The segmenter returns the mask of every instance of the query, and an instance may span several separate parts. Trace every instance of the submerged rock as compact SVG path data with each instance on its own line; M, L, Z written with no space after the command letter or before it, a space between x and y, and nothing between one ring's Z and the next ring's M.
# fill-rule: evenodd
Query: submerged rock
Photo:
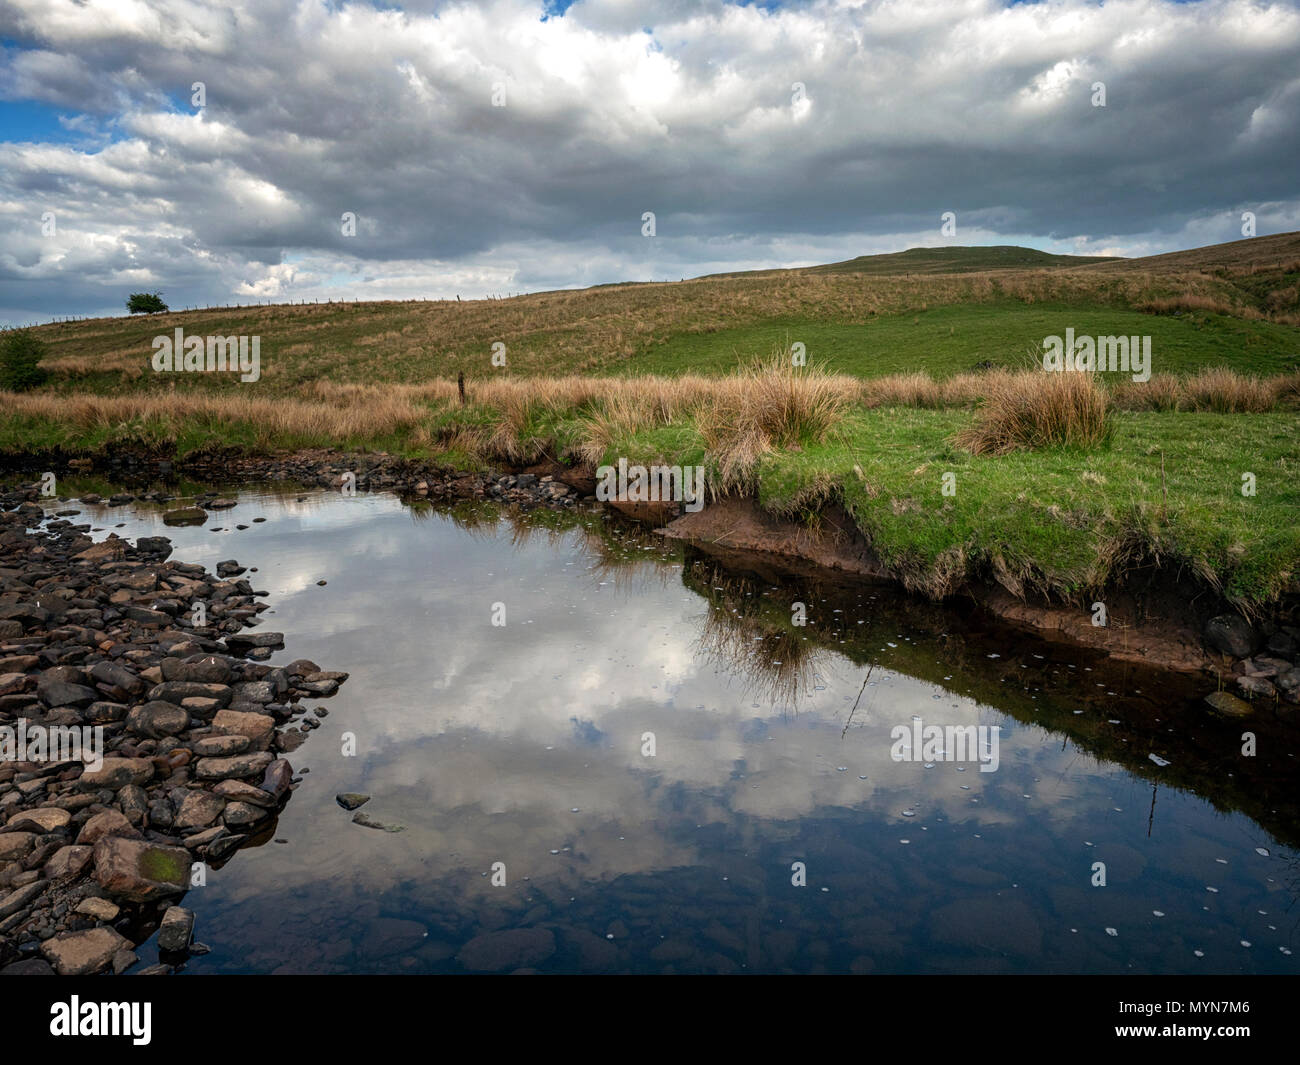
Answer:
M199 507L178 508L164 513L163 518L164 524L170 526L179 526L202 525L208 518L208 512Z
M556 947L554 936L550 930L542 928L522 928L484 933L466 942L457 955L457 960L467 969L478 972L500 972L538 964L554 954Z
M370 800L371 796L358 793L341 793L336 796L336 802L344 809L350 811L356 810Z
M1205 696L1204 700L1215 712L1231 717L1244 717L1253 715L1253 710L1250 704L1237 697L1225 692L1217 691Z
M383 822L372 818L362 812L357 812L352 819L353 823L366 827L392 833L404 831L404 826L396 825Z

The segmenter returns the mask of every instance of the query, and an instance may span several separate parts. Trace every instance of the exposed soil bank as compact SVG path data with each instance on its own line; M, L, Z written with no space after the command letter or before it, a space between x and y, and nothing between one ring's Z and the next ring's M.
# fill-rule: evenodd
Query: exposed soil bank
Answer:
M1198 672L1224 666L1204 645L1201 634L1206 620L1218 613L1218 606L1207 594L1202 608L1163 589L1152 591L1145 597L1123 592L1106 596L1107 625L1093 625L1093 611L1083 606L1026 601L993 582L966 585L960 591L1005 621L1047 639L1104 651L1120 660L1187 672ZM752 498L725 498L695 513L684 513L659 530L662 535L707 549L713 545L804 559L826 568L862 577L887 580L892 578L844 510L835 505L820 512L820 527L813 528L766 513Z
M1300 601L1291 596L1275 604L1271 615L1252 625L1245 622L1215 591L1191 579L1151 567L1130 570L1125 586L1108 589L1102 597L1107 623L1095 624L1095 603L1061 603L1023 596L991 580L967 582L959 591L1009 625L1054 641L1105 652L1117 659L1162 669L1216 676L1218 685L1251 699L1300 703ZM3 465L32 473L46 469L94 472L114 479L187 477L216 482L279 480L345 490L386 490L435 501L488 500L525 506L569 507L595 501L595 471L548 461L511 473L472 473L383 453L349 454L324 449L263 457L235 449L197 452L178 460L155 453L118 450L111 455L81 456L54 454L2 458ZM691 513L672 503L606 503L627 517L661 528L661 534L706 550L720 548L804 561L822 569L861 579L894 581L895 575L879 560L849 514L836 503L821 508L816 528L767 513L752 498L726 497Z

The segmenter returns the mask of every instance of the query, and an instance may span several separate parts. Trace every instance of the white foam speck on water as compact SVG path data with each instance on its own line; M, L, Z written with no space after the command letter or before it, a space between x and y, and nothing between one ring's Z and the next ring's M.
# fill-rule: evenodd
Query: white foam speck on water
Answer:
M1113 937L1118 937L1118 932L1116 928L1110 927L1106 927L1105 931L1107 935Z
M1266 848L1258 847L1254 849L1256 853L1264 857L1270 857L1270 851Z

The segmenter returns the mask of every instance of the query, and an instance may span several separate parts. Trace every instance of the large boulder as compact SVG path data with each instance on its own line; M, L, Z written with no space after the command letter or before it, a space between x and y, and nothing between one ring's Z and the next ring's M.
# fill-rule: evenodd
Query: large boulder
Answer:
M199 759L195 764L195 773L199 780L221 780L231 778L243 779L262 775L272 763L272 755L267 752L255 752L224 758L217 757Z
M132 840L117 836L100 838L94 849L94 878L109 895L138 902L147 902L163 896L185 893L189 886L191 860L189 852L184 848L161 846L141 840Z
M87 790L104 788L115 791L132 784L139 785L147 783L154 774L155 767L149 759L139 758L105 757L99 770L83 772L78 781L80 787Z
M115 809L109 809L90 817L82 827L76 839L77 845L93 845L101 839L110 836L121 836L129 838L140 838L140 833L121 812Z
M203 829L212 825L222 813L226 805L225 799L202 789L198 789L187 792L175 816L173 827L181 831Z
M16 812L7 819L6 826L10 830L45 834L57 831L68 826L71 820L71 814L66 810L59 807L40 807L40 808Z
M227 685L232 678L232 669L227 659L213 655L198 655L183 659L172 657L165 658L160 662L162 676L166 682L186 682Z
M40 699L46 706L53 707L69 706L82 707L88 706L100 697L96 691L82 684L67 682L47 675L41 677L37 685L37 693Z
M189 726L190 716L186 710L172 703L159 700L154 700L133 708L128 714L126 720L126 729L137 735L155 739L177 735L182 732Z
M130 948L131 944L112 928L102 926L83 931L67 932L55 936L45 941L41 948L41 952L54 968L57 974L63 976L82 976L96 973L108 967L118 950Z
M91 670L91 677L100 691L111 700L121 702L144 691L145 683L138 675L123 667L111 662L99 662Z
M233 690L225 684L188 681L165 681L150 690L147 697L151 700L158 700L180 704L185 698L202 698L216 700L218 706L223 707L229 704Z
M284 637L282 633L268 632L246 632L227 636L225 643L235 653L242 654L253 648L267 648L278 649L284 647Z
M217 712L211 721L214 734L223 736L234 735L248 737L250 749L257 750L267 750L275 733L275 722L272 717L262 714L223 709Z

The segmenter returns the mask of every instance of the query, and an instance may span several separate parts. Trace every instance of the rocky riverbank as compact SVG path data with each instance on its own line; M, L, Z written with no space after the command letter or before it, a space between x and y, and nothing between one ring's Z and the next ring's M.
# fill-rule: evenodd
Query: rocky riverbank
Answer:
M123 972L139 965L134 948L157 932L162 964L138 970L164 972L204 947L194 941L194 915L179 904L188 890L244 846L266 841L297 782L286 756L318 725L305 701L332 696L347 676L302 659L279 668L265 663L284 644L281 634L251 629L266 606L234 560L211 572L171 559L167 537L93 541L72 504L47 521L38 483L0 489L0 974Z

